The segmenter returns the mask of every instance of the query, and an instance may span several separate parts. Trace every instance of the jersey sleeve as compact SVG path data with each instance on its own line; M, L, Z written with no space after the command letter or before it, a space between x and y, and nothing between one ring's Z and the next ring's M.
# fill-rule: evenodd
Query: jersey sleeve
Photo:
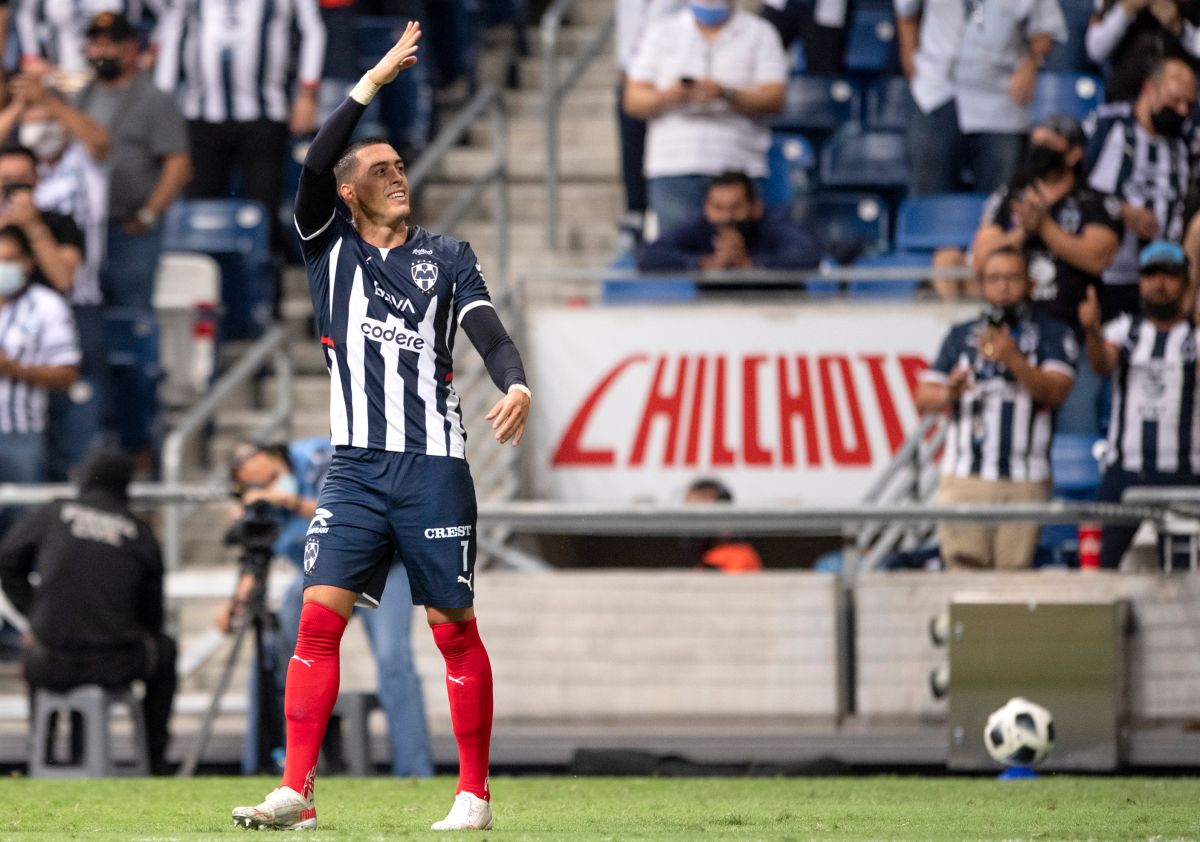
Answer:
M1045 371L1060 373L1074 380L1079 354L1078 344L1069 328L1062 323L1051 323L1042 330L1042 347L1040 353L1040 368Z
M946 382L949 375L956 365L961 354L963 329L955 328L946 336L936 357L929 367L920 374L920 381L941 384Z
M1009 194L1007 190L1002 189L991 194L985 203L981 216L980 223L981 227L990 226L996 226L1006 231L1012 227L1011 211L1009 201Z
M56 293L50 292L43 307L44 316L41 339L36 356L31 361L34 365L51 366L74 366L80 363L81 355L77 333L70 308L65 301Z
M469 243L463 243L455 271L455 279L453 296L456 322L460 324L464 316L470 311L479 307L493 307L479 261Z
M1124 235L1124 224L1121 209L1120 200L1114 196L1093 192L1082 202L1083 222L1084 226L1091 224L1101 225L1113 231L1120 240Z

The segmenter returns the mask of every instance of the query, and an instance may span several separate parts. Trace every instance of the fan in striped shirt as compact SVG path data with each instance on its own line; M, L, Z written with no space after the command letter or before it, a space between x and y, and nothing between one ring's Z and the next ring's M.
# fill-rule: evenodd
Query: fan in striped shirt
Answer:
M1032 286L1024 253L1010 245L992 251L981 265L981 290L989 306L982 317L954 326L931 367L923 373L917 394L917 407L924 412L950 410L951 423L945 451L939 503L1030 502L1048 500L1051 488L1049 451L1054 429L1054 415L1072 389L1078 348L1067 325L1033 312L1028 304ZM1030 566L1040 530L1036 524L1014 523L998 524L943 523L938 527L941 558L950 567L1018 569Z
M1141 312L1135 315L1125 314L1101 328L1100 307L1093 289L1080 307L1080 320L1085 330L1085 345L1089 362L1100 375L1113 377L1113 398L1104 473L1099 496L1101 501L1118 502L1127 488L1134 485L1195 485L1200 474L1200 419L1197 414L1197 334L1183 307L1187 288L1187 261L1181 246L1159 240L1145 247L1139 255ZM1101 567L1116 568L1136 532L1136 525L1105 525L1102 536Z

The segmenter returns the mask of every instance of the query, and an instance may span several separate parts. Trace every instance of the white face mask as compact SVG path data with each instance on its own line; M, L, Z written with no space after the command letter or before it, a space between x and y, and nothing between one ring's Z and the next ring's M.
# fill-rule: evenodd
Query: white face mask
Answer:
M40 160L48 160L53 158L64 149L68 141L68 136L64 127L56 121L51 120L27 121L18 128L18 143L33 151Z
M0 261L0 297L10 297L23 288L26 282L24 267L18 262Z
M274 484L276 489L283 493L294 496L298 495L299 489L298 481L291 473L279 475Z

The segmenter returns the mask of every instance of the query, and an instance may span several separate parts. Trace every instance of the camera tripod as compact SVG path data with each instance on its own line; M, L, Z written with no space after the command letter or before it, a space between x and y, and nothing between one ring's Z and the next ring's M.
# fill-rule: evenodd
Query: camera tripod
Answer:
M272 751L282 743L283 728L280 722L274 663L278 656L267 639L267 632L278 634L279 627L276 615L266 607L266 585L271 553L251 548L242 557L242 570L253 574L253 584L239 617L235 619L236 630L233 644L211 697L199 735L179 772L180 777L193 776L208 745L216 719L219 714L221 700L228 686L248 631L253 631L257 693L254 702L257 713L257 739L254 768L260 771L270 762Z

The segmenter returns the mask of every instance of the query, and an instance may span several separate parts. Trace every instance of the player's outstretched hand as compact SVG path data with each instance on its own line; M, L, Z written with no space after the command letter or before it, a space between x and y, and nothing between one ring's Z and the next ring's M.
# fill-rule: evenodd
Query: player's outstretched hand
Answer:
M392 82L401 71L409 68L417 63L418 42L422 35L419 22L410 21L401 37L395 44L366 75L372 83L382 86Z
M517 446L522 438L530 407L530 397L514 387L500 401L496 403L485 418L492 421L492 429L496 431L495 438L502 445L511 439L513 446Z

